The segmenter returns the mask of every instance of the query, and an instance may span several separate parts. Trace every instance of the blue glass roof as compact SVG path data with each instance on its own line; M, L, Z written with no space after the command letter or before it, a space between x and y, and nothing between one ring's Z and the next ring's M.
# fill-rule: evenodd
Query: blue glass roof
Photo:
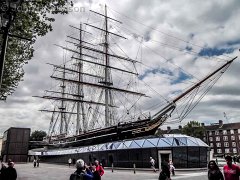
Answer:
M178 134L167 134L162 137L153 137L137 139L128 140L124 140L120 141L101 144L97 145L82 147L75 147L63 149L46 150L42 152L43 155L57 155L72 154L88 152L101 151L117 150L130 149L151 148L182 147L194 147L192 146L199 147L209 147L208 145L198 138L191 137L186 135ZM30 150L28 155L37 155L41 154L41 152L41 151Z

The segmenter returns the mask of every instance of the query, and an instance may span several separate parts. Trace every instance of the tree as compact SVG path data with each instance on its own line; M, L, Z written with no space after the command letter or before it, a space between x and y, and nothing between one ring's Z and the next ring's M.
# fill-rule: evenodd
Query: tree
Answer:
M13 93L18 85L23 79L24 73L23 67L33 56L34 49L33 46L37 38L37 37L46 35L50 31L52 31L52 27L51 23L56 20L51 15L58 14L67 14L68 7L69 3L65 0L35 0L31 1L23 1L22 5L18 9L16 13L15 18L10 27L10 33L17 36L30 39L33 41L29 41L22 39L14 37L10 37L8 41L8 46L7 48L5 62L3 76L2 87L0 90L0 100ZM0 12L1 16L5 13L1 7ZM0 44L2 44L2 36L0 39ZM4 5L3 2L0 2L0 6Z
M30 139L32 141L42 141L44 137L48 136L46 135L48 134L44 131L38 130L40 131L37 130L35 131L31 134Z
M188 125L185 125L182 129L182 133L193 137L197 137L198 138L203 139L205 132L205 130L204 126L202 126L199 122L195 121L191 121L186 124Z

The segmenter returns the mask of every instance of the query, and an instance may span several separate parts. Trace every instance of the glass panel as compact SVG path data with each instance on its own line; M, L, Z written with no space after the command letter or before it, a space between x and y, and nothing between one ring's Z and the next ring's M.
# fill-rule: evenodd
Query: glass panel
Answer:
M147 140L146 139L142 147L144 148L149 147L155 147L152 143Z
M133 141L125 141L124 143L126 147L129 147L132 142Z
M207 163L207 148L200 148L200 168L205 168Z
M160 138L154 138L150 139L146 139L153 144L155 146L157 146L159 139Z
M99 146L98 144L98 148L99 150L106 144L100 144Z
M174 147L172 152L173 157L172 157L175 168L187 168L187 148L185 147L176 147L176 148Z
M164 140L167 138L161 138L158 143L157 147L171 147L171 146L168 141Z
M122 149L124 145L123 143L120 143L117 148L118 149Z
M198 145L197 138L191 137L187 138Z
M199 145L200 146L204 146L206 147L209 146L200 139L196 139Z
M183 137L181 138L177 138L181 144L187 146L187 138Z
M107 149L111 150L116 149L113 144L114 143L109 143L107 147L109 147Z
M142 147L145 140L146 139L143 139L139 140L133 140L141 147Z
M179 140L179 138L174 138L173 145L174 146L182 146L183 145Z
M188 149L188 167L194 168L198 168L200 163L199 150L199 148L197 147L191 147L189 148Z
M133 148L142 148L134 141L132 141L131 145L128 147Z
M173 143L173 138L172 137L168 137L164 139L168 142L169 142L169 143L172 147Z
M121 143L122 142L114 142L113 144L116 149L118 148Z
M196 141L193 141L189 138L187 138L187 146L198 146L198 142L197 144Z

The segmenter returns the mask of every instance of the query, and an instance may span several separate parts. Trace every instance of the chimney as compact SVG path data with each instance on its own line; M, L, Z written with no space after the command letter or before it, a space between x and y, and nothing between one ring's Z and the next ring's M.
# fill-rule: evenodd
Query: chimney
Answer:
M183 129L182 128L181 124L180 126L179 124L179 130Z
M223 120L219 120L219 127L222 127L223 125Z
M169 133L171 131L171 127L169 126L167 126L167 132Z
M204 123L200 123L202 124L200 125L204 127L206 125Z

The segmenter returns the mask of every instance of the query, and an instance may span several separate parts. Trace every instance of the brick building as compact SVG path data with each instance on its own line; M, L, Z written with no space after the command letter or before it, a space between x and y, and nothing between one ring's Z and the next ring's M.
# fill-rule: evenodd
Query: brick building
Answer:
M240 154L240 123L231 123L223 124L223 121L221 120L218 121L220 122L209 126L205 126L206 132L205 131L205 136L203 140L213 149L214 155L221 155L225 154L238 155Z
M209 125L204 125L204 123L201 124L205 127L205 136L203 137L203 141L207 143L211 148L213 152L214 156L221 156L225 154L235 155L239 155L240 153L240 123L228 123L224 124L222 120L218 120L220 122ZM178 129L172 129L169 127L167 127L167 130L162 130L161 133L168 134L181 134L182 125L181 127L180 125Z
M27 162L28 154L28 149L30 134L30 128L20 128L12 127L3 133L2 146L1 155L3 159L4 162L7 162L8 159L12 159L15 162Z

